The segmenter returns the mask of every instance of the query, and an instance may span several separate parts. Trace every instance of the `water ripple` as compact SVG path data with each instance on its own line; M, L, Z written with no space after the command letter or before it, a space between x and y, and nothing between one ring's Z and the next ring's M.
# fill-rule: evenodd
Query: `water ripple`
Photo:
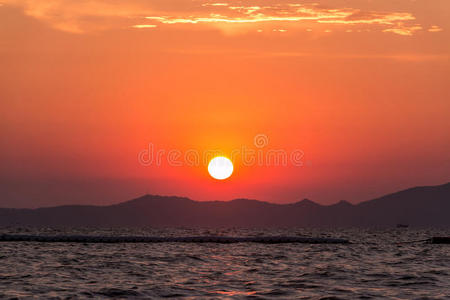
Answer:
M450 292L450 247L445 245L431 245L422 243L404 244L396 243L421 239L436 235L450 235L450 231L424 230L368 230L354 229L321 231L310 229L279 229L275 230L229 229L147 229L51 229L10 228L0 229L0 233L19 234L69 234L175 236L216 235L237 236L282 235L315 236L345 238L357 243L349 245L263 244L181 244L177 243L155 244L138 244L14 243L0 243L0 298L26 298L34 296L41 298L182 298L192 299L205 298L269 299L273 298L290 299L347 299L351 298L370 299L388 298L395 299L448 299Z

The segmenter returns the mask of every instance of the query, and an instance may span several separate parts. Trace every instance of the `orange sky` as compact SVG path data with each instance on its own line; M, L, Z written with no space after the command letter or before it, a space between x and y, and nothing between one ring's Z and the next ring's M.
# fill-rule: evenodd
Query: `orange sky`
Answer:
M278 1L132 0L128 1L0 0L0 164L0 207L32 207L72 203L105 204L127 200L145 193L187 196L197 200L226 200L238 197L247 197L276 202L292 202L307 197L324 205L344 199L356 202L411 186L445 183L450 180L450 84L450 3L446 0L376 0ZM155 149L178 152L220 150L226 155L243 147L255 150L254 137L259 134L268 136L268 144L261 151L284 150L287 154L297 150L303 152L302 166L244 165L239 157L235 161L235 174L227 181L219 182L209 178L205 164L174 166L166 162L144 166L138 160L139 153L151 143Z

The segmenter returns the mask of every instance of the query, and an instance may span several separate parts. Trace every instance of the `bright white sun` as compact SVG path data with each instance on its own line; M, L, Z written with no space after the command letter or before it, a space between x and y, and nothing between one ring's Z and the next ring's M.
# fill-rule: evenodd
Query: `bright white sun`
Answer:
M214 158L209 162L208 169L209 174L214 178L218 180L223 180L228 178L232 175L233 171L233 165L230 159L227 158L223 156L219 156Z

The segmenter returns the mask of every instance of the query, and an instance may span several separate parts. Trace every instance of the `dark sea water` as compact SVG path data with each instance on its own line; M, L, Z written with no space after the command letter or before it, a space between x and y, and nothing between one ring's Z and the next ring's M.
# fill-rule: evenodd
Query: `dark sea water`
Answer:
M412 229L366 230L353 229L337 230L313 230L301 229L267 230L222 229L218 230L190 229L154 229L68 230L11 228L1 229L0 233L47 234L136 235L167 236L223 235L230 236L285 235L294 236L346 238L354 243L349 245L258 244L247 243L235 244L196 244L174 243L148 244L106 244L11 242L0 243L0 298L29 297L46 298L156 298L167 297L195 299L201 298L302 299L450 299L450 245L433 245L420 242L407 242L423 240L433 236L450 236L450 230L416 230Z

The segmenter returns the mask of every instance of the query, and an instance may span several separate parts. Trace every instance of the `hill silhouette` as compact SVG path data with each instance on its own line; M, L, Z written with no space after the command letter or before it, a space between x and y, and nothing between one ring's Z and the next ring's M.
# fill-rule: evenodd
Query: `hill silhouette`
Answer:
M4 208L0 209L0 226L86 226L105 227L126 226L130 227L141 226L169 227L188 226L216 226L257 227L280 226L325 227L373 226L388 227L394 226L399 223L422 227L431 226L450 227L450 183L438 186L416 187L391 194L355 205L345 201L341 201L333 205L323 206L307 199L291 204L277 204L248 199L236 199L228 202L220 201L198 202L188 198L180 197L152 195L146 195L136 199L110 206L66 206L32 209L14 209Z

